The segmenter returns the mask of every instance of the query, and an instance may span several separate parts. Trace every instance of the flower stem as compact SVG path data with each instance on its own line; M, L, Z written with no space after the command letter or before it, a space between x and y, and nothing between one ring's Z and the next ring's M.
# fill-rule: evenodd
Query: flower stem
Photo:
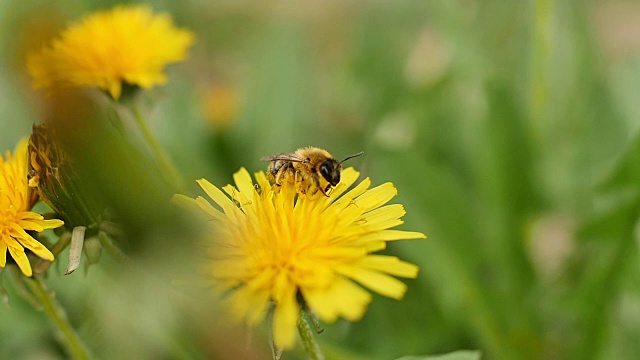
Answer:
M141 131L144 138L150 147L158 163L161 168L169 178L172 184L181 190L185 187L182 179L169 157L151 131L137 106L132 103L131 107L134 117L138 126Z
M122 263L128 263L129 259L112 241L110 237L104 232L100 231L98 235L98 238L101 245L107 252L111 256L118 261Z
M298 321L297 326L303 344L306 351L312 360L323 360L324 356L318 344L315 340L313 332L309 323L310 322L309 315L306 311L302 310Z
M51 292L47 289L43 279L38 276L24 280L42 307L43 312L49 319L57 331L56 335L67 350L72 359L91 359L86 347L76 333L69 322L65 311L55 299Z

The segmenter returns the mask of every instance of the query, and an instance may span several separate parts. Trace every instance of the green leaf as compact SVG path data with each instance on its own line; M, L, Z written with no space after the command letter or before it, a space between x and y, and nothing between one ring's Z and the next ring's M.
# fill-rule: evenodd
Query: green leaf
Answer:
M481 354L479 351L461 350L446 354L438 355L412 356L407 356L395 360L480 360Z

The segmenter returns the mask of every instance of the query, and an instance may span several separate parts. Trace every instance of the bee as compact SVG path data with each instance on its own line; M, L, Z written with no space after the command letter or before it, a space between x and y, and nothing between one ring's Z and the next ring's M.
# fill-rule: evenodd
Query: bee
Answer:
M280 187L284 181L288 181L297 185L296 191L301 194L316 193L318 188L327 198L330 190L340 182L340 176L342 169L342 163L350 159L363 155L364 151L350 156L339 162L326 150L314 147L301 148L291 153L281 153L263 157L259 160L270 162L267 171L267 177L269 181L273 182L275 187ZM326 186L321 186L321 182L326 182Z

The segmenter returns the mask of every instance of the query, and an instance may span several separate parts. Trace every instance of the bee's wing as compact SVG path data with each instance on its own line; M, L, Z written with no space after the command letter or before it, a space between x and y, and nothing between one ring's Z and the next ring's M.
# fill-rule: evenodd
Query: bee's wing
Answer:
M299 155L295 153L281 153L279 154L275 154L268 156L267 156L260 158L260 161L275 161L279 160L297 162L303 162L305 159Z

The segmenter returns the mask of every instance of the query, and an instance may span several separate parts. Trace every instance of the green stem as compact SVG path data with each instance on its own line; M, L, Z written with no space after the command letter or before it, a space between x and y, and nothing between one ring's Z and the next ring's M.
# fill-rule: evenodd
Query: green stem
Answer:
M303 344L306 351L309 355L311 360L323 360L324 356L318 344L315 340L313 332L309 323L309 315L306 311L302 310L297 325L298 330Z
M113 258L122 263L128 263L129 259L126 254L121 251L112 241L110 237L104 232L100 230L98 236L99 241L102 246Z
M158 163L161 168L169 178L172 184L180 190L184 190L184 185L183 180L173 163L157 139L155 138L147 124L137 106L132 103L131 108L136 122L141 131L144 138L150 147Z
M38 276L34 276L33 278L25 279L26 283L35 296L35 297L42 306L43 311L57 331L57 335L69 354L73 359L90 359L88 351L86 347L76 333L69 322L65 311L55 299L51 292L47 289L43 279Z

